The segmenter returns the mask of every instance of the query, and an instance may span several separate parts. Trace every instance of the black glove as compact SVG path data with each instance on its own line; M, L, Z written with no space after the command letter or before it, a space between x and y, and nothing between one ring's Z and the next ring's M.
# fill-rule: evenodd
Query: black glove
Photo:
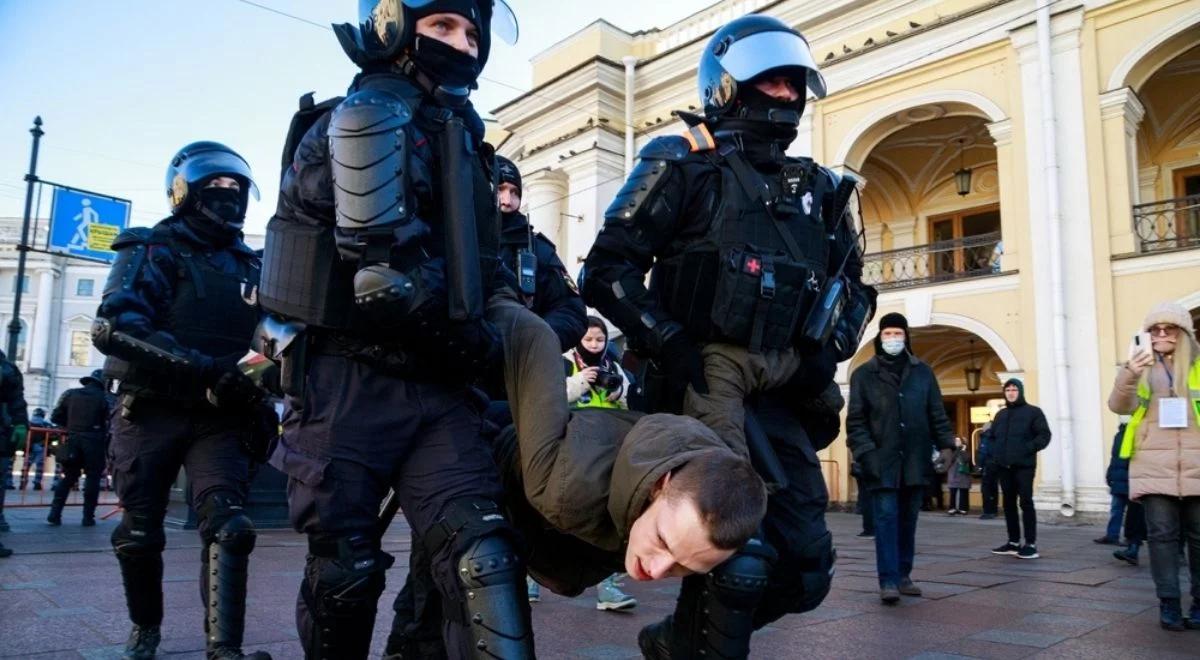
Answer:
M708 394L708 389L704 374L703 358L699 349L682 333L677 333L669 338L663 345L659 353L659 365L671 380L689 384L699 394Z
M218 407L231 410L247 410L256 405L264 398L264 392L256 386L252 379L238 368L236 360L229 358L220 358L215 361L206 378L211 402Z

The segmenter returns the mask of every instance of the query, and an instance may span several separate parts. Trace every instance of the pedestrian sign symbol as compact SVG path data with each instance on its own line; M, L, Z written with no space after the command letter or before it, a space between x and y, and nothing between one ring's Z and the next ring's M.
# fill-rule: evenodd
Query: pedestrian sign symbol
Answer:
M110 260L116 255L111 248L113 240L127 226L131 205L129 201L62 187L55 187L50 222L50 237L49 248L54 251L97 259Z

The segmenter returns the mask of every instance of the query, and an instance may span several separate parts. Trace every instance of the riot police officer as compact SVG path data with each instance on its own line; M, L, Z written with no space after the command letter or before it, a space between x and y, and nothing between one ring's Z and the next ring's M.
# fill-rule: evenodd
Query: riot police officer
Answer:
M496 192L501 221L499 260L517 276L519 296L526 306L545 321L557 336L562 352L574 347L585 332L587 321L585 307L552 242L541 233L534 230L525 215L521 213L522 181L520 171L512 161L502 156L496 156ZM385 653L402 657L439 657L445 654L440 637L441 605L429 574L429 559L419 538L414 537L409 562L409 573L404 586L392 604L395 614ZM485 415L489 421L502 428L512 423L512 414L502 385L489 381L488 394L490 401Z
M833 558L832 542L823 518L827 495L815 452L836 436L838 395L826 396L837 361L851 357L873 308L873 291L861 284L861 255L846 209L854 185L806 158L789 158L784 152L795 138L808 91L823 98L826 87L803 37L779 19L749 14L720 28L705 47L698 71L704 116L679 113L689 127L684 136L652 139L606 214L605 224L585 262L584 298L626 333L633 349L650 358L657 372L644 379L648 396L659 410L715 399L708 386L743 380L739 401L718 401L717 409L736 421L722 436L741 436L743 406L752 406L761 422L763 442L747 450L774 488L760 536L711 574L685 578L674 615L640 633L638 642L647 658L746 657L752 631L788 613L814 608L829 590ZM649 288L643 277L653 267Z
M164 538L163 523L170 487L181 465L186 469L204 547L202 588L208 658L270 658L264 651L242 656L247 571L256 536L254 526L243 511L254 444L250 419L262 395L236 365L248 350L259 316L255 301L261 261L241 238L249 195L259 196L247 162L230 148L215 142L195 142L184 147L169 161L165 186L173 214L152 227L125 230L113 243L116 255L93 326L93 343L107 357L104 375L118 380L118 414L112 415L110 464L125 515L112 535L133 627L123 657L152 658L159 642L163 608L162 582Z
M268 226L261 302L272 314L262 330L268 353L281 358L282 383L287 397L283 436L271 462L289 475L289 509L294 528L308 535L309 551L296 609L300 638L308 658L364 658L369 650L377 605L392 558L381 550L378 512L389 487L394 489L403 511L431 558L433 580L444 603L446 645L453 657L531 657L533 646L516 534L499 509L501 486L483 434L482 399L469 384L493 366L500 343L495 329L483 318L484 303L504 286L498 256L499 228L493 184L494 154L483 141L483 123L468 100L495 36L515 40L515 19L502 0L383 0L360 3L359 25L335 27L344 50L361 69L346 97L325 113L311 106L295 116L284 156L296 145L283 177L278 212Z
M83 387L68 389L61 397L51 415L51 422L66 429L67 437L59 451L64 467L64 475L55 488L50 512L46 521L51 525L57 526L62 524L62 512L69 494L79 479L81 470L86 473L84 495L82 526L94 526L101 476L105 468L108 439L108 393L105 388L101 369L79 379Z

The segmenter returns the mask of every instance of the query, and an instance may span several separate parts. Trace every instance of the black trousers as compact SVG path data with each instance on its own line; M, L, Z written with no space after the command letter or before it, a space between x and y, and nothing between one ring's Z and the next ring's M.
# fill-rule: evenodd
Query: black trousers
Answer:
M59 513L71 490L80 478L81 473L85 473L83 515L84 520L93 519L98 499L101 477L104 471L106 462L107 440L105 434L75 434L68 438L67 442L78 447L75 459L64 463L64 475L55 489L54 501Z
M997 480L1003 492L1003 503L1009 542L1020 543L1024 526L1024 538L1026 543L1031 545L1036 544L1036 513L1033 502L1033 484L1036 467L997 467ZM1018 503L1021 510L1018 514Z
M1142 543L1146 541L1148 535L1145 510L1144 506L1141 502L1130 500L1127 504L1125 512L1124 525L1124 532L1127 543Z
M999 486L996 475L997 468L993 467L985 467L982 472L981 483L981 490L983 514L995 515L998 513L999 495Z

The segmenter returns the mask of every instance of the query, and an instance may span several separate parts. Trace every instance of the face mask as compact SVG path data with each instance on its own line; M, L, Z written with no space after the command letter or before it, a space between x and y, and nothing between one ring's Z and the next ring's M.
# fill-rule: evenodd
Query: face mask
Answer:
M240 221L244 218L241 203L241 191L230 188L210 187L201 189L199 196L199 201L202 211L213 219L225 223L238 223L240 228Z
M465 97L465 91L475 87L480 71L478 60L474 57L436 39L418 35L413 50L413 61L422 72L441 87L462 89Z
M885 353L892 356L896 356L905 350L905 340L901 339L888 339L881 341L882 347Z

